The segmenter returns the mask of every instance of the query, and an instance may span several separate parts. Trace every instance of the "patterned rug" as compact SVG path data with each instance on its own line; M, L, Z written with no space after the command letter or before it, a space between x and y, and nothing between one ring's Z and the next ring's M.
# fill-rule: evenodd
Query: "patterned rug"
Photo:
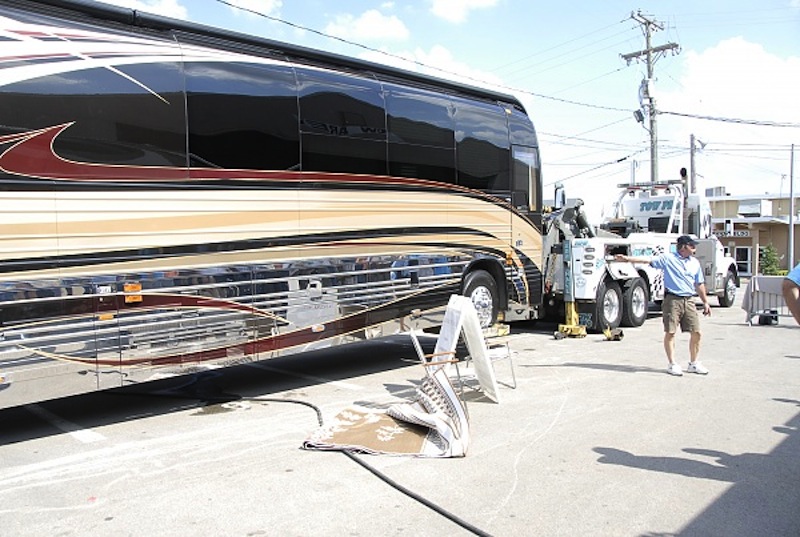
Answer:
M303 449L316 450L337 450L361 453L430 457L465 457L469 441L469 425L466 409L454 389L443 369L439 368L424 377L416 391L415 401L393 405L384 412L358 408L349 408L340 412L331 423L315 430L303 444Z

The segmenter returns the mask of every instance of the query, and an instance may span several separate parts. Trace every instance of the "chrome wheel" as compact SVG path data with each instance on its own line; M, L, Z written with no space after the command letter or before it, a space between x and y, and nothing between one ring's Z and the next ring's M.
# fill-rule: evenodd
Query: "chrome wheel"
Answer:
M731 307L733 304L735 299L736 293L735 277L733 273L729 271L726 276L724 284L723 294L719 296L719 304L723 307Z
M605 320L617 319L620 315L620 299L618 293L609 290L605 295L603 299L603 311Z
M637 277L627 282L622 297L622 306L623 310L621 324L623 326L637 327L642 325L646 321L649 304L649 295L646 282L641 277Z
M474 289L470 295L471 301L476 309L481 326L485 328L491 326L493 319L494 306L492 293L489 289L483 286L479 286Z
M467 275L464 282L463 295L469 298L473 305L478 315L479 321L482 328L487 328L493 325L496 321L498 317L499 307L499 294L497 288L497 283L493 277L485 270L474 270Z
M647 298L645 290L641 287L636 287L633 291L631 297L631 311L634 317L638 318L646 316L647 308Z

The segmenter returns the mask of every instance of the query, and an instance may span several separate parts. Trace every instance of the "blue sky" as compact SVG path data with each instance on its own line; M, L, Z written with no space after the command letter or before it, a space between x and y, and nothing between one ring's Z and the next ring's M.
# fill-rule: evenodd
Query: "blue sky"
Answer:
M547 198L554 182L563 182L570 197L583 197L594 218L613 200L617 184L630 181L633 172L638 182L650 181L649 133L632 116L639 105L639 88L646 71L644 63L626 63L620 55L645 49L642 27L630 15L638 11L664 26L652 36L652 45L680 44L680 54L666 54L656 62L654 85L658 111L658 124L660 180L677 179L680 167L689 168L689 146L692 133L705 145L697 144L696 167L700 187L723 186L733 195L789 191L790 145L800 143L800 0L667 0L632 3L615 0L560 2L529 0L413 0L400 2L360 0L323 1L319 0L118 0L114 3L210 25L466 81L515 94L523 101L539 132ZM729 119L794 125L785 127L733 122ZM725 121L690 118L680 114L721 118ZM795 165L795 192L800 191L799 170Z

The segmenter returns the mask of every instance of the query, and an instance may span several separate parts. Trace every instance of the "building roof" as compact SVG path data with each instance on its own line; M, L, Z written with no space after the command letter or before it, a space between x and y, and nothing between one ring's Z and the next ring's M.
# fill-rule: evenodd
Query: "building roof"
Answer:
M706 196L709 202L721 201L752 200L783 200L781 199L789 200L789 192L786 193L740 194L735 195L729 194L718 196ZM795 199L800 198L800 192L795 192L794 195Z
M734 223L745 223L752 224L756 223L777 224L781 224L788 225L789 221L787 216L756 216L748 217L739 216L735 217L728 217L726 218L712 217L712 223L723 223L728 220ZM794 222L795 225L800 224L800 222L796 218Z

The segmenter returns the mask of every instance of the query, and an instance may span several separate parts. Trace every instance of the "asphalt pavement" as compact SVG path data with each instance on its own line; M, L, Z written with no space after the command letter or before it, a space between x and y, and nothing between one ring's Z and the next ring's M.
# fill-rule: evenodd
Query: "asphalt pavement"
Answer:
M517 389L501 385L499 405L467 390L472 440L466 458L442 459L359 455L356 461L340 453L302 450L301 443L318 426L317 407L325 421L353 404L379 408L411 397L422 374L408 336L402 335L189 377L0 411L0 535L115 536L456 536L476 534L503 536L795 536L800 533L800 328L787 318L772 326L747 326L740 307L743 285L734 308L712 307L712 317L703 319L702 359L710 374L667 375L660 319L655 311L642 328L625 328L622 341L608 341L601 335L556 340L553 325L527 323L513 325L508 340L513 354ZM680 334L675 343L680 364L688 362L688 335ZM507 364L496 364L499 381L511 380ZM370 469L405 489L400 491Z

